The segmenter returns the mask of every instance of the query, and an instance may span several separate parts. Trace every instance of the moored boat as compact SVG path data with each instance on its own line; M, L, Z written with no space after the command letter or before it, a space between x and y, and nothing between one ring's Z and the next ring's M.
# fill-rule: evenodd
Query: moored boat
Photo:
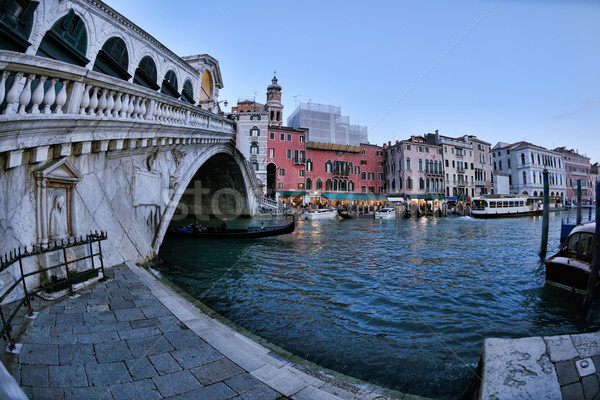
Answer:
M396 212L395 208L390 207L386 207L379 210L375 211L375 219L392 219L396 218Z
M308 220L332 219L336 218L338 214L337 210L333 210L326 208L321 209L311 210L301 214L301 218Z
M493 195L491 196L474 197L471 201L471 217L477 218L519 217L523 216L538 215L542 213L542 205L526 196Z
M585 294L590 273L594 242L595 229L596 223L592 222L579 225L572 230L567 239L562 245L559 251L554 255L545 260L546 270L546 283L558 287L581 294Z
M285 225L271 226L249 227L245 229L234 229L215 227L197 228L191 225L176 227L169 230L168 234L176 236L203 238L228 239L248 239L275 236L291 233L295 230L295 217L291 222Z
M344 219L356 219L357 217L357 213L353 212L351 212L343 208L338 208L337 211L338 215Z

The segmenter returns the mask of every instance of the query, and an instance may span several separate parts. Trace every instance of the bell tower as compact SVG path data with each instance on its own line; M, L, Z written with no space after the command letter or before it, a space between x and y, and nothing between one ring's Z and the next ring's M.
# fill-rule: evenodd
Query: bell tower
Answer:
M269 124L271 125L282 126L282 115L283 105L281 102L281 93L282 87L277 83L278 81L275 74L272 80L272 82L267 88L267 102L265 106L266 109L269 114Z

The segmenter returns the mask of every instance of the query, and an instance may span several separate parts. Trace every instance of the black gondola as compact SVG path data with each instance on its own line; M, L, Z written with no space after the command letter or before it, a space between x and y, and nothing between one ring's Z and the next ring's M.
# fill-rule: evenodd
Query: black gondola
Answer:
M226 239L245 239L260 238L281 235L291 233L295 230L295 218L289 223L284 225L261 227L249 227L246 229L224 229L217 227L209 227L198 230L189 225L171 228L168 232L169 235L178 236L203 238Z

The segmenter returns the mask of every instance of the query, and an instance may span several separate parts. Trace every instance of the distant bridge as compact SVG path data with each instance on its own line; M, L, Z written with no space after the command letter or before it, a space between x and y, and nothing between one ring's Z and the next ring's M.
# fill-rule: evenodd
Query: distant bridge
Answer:
M179 58L138 27L99 1L85 0L49 0L31 5L12 16L18 21L12 37L0 36L0 58L0 254L18 246L28 246L87 233L91 230L106 231L109 236L104 249L106 261L112 266L125 260L140 262L156 255L171 220L186 215L231 215L252 214L258 209L259 191L254 174L247 161L236 148L236 124L218 113L218 88L222 86L218 62L208 55Z

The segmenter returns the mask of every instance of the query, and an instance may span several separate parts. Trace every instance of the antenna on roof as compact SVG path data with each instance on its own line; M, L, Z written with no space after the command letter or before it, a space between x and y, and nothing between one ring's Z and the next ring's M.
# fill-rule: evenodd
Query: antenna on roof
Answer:
M297 109L299 102L298 97L299 97L302 95L300 94L293 96L295 102L295 106Z

